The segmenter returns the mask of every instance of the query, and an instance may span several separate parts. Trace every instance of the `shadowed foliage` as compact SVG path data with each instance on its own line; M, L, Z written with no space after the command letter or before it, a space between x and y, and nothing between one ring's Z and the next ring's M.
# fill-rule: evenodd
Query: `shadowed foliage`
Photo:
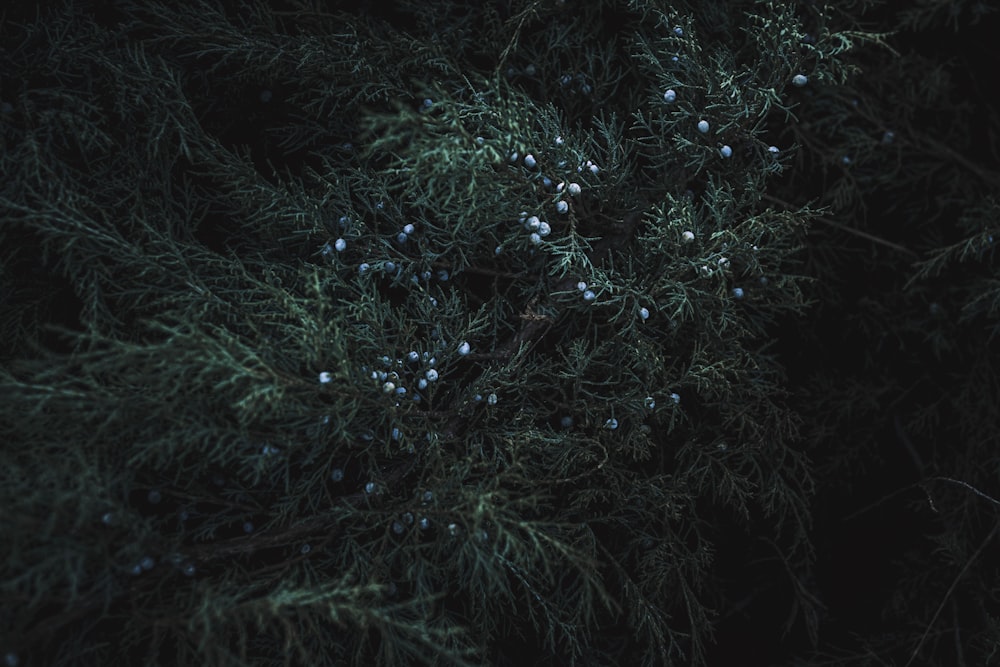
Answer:
M302 0L176 3L67 1L0 15L0 607L0 653L8 665L979 665L999 661L997 554L1000 284L996 272L998 117L987 81L997 60L995 15L981 2L922 2L899 10L883 2L541 0L351 3Z

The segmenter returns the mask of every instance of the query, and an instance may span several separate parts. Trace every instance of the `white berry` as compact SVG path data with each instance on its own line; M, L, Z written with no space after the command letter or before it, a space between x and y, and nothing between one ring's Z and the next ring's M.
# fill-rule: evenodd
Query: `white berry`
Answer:
M707 133L709 130L709 123L705 120L700 120L697 125L698 130L702 133Z
M556 210L560 213L566 213L568 210L568 206L567 202L563 201L556 202Z
M673 89L669 89L664 93L663 98L666 103L673 103L676 99L676 93Z
M347 245L345 240L342 238L338 238L335 242L334 246L337 251L341 252L345 250Z
M325 384L331 382L333 378L331 373L327 371L322 371L324 372L319 373L319 382Z
M471 350L469 343L463 341L458 348L458 353L463 356L469 354Z
M720 152L723 157L727 158L731 157L732 153L732 148L728 145L724 145L720 148Z
M695 238L694 233L688 230L682 233L682 237L685 242L692 242Z
M571 196L578 196L581 192L581 186L577 183L573 182L568 185L567 189Z
M806 75L800 74L796 74L792 79L793 85L800 87L807 85L808 79Z
M527 154L524 158L524 163L526 167L530 168L534 168L536 165L536 160L532 154Z

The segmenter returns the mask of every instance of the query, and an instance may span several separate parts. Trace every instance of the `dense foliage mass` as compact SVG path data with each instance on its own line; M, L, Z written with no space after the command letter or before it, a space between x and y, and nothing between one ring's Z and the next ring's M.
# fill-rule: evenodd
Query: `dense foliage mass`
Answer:
M988 79L1000 55L986 37L997 24L984 3L929 1L899 10L880 2L531 0L353 3L298 0L224 4L71 1L0 17L0 633L5 665L977 665L1000 661L998 554L1000 281L996 268L1000 127Z

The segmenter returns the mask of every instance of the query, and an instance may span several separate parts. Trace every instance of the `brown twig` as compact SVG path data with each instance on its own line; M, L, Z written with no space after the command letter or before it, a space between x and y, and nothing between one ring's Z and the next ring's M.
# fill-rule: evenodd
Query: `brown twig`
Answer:
M915 258L920 258L917 253L901 245L863 231L849 227L844 224L823 216L819 216L814 219L827 225L882 245L886 246ZM765 193L762 198L780 205L787 210L791 210L795 208L793 205L781 199Z

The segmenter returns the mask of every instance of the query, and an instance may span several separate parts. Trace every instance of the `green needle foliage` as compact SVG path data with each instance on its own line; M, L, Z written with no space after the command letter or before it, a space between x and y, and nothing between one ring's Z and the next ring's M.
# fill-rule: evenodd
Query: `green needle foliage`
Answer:
M67 0L37 13L0 15L0 433L0 649L8 665L700 665L756 663L744 641L758 622L772 643L761 663L981 664L1000 642L995 564L997 439L1000 397L995 343L1000 297L993 261L998 171L933 129L943 116L972 113L947 94L947 62L929 75L892 30L926 30L942 2L897 14L876 2L827 7L781 0L682 2L648 0L391 3L373 12L365 2L91 3ZM921 519L879 629L850 625L851 608L830 597L831 580L851 574L825 558L848 513L886 511L908 498ZM886 463L877 444L892 438L919 467L915 478L843 492ZM847 273L872 269L871 292L855 300ZM956 27L982 18L976 6L952 10Z

